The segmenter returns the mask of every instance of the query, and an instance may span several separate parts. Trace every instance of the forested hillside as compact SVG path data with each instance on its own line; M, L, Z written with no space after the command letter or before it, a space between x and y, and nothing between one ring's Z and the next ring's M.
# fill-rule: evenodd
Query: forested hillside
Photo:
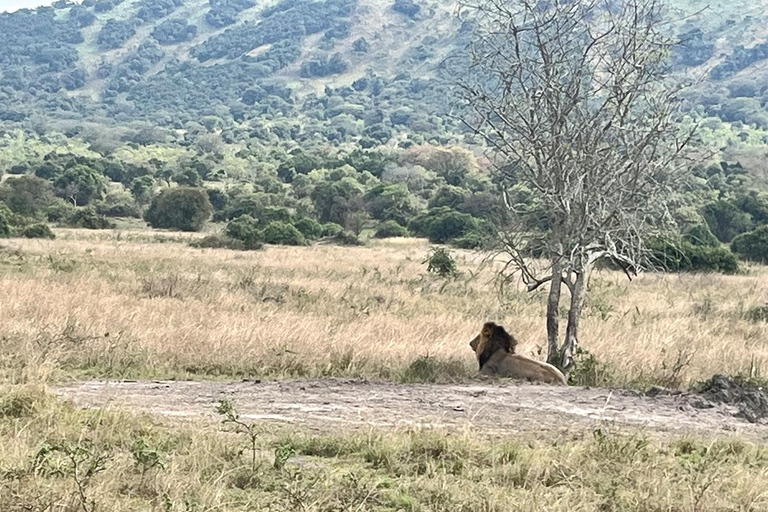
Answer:
M230 221L247 214L257 223L235 225L229 233L256 245L255 239L305 241L350 230L349 244L364 230L388 236L411 233L467 247L478 247L504 209L496 186L479 157L483 151L464 129L453 82L466 68L464 51L472 30L471 22L459 23L454 2L409 0L85 0L80 4L60 0L51 7L0 14L0 198L7 233L20 232L39 220L90 227L110 227L110 217L155 218L155 227L181 227L155 217L161 205L153 205L166 189L178 186L206 190L207 198L175 198L201 207L213 220ZM693 185L682 192L678 220L684 233L705 224L718 237L707 242L712 248L768 222L766 155L768 151L768 46L765 42L768 2L675 0L671 4L669 29L680 39L671 58L675 75L693 82L685 91L686 109L692 113L681 122L700 124L699 138L717 156L693 169ZM537 208L530 191L517 187L511 199L530 208ZM283 231L265 239L263 230L275 221Z

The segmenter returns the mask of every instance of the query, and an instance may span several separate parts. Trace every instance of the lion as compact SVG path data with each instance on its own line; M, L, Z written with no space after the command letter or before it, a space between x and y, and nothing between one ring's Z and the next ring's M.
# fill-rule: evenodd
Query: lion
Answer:
M492 375L560 385L567 385L566 379L562 372L550 364L538 361L519 354L514 353L518 341L502 327L492 322L488 322L483 325L481 332L469 343L478 358L480 373L484 375Z

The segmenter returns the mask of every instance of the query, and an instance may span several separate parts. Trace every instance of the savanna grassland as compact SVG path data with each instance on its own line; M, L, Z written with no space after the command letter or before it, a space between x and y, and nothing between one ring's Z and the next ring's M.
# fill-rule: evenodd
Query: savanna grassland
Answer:
M461 275L445 279L427 273L424 261L429 248L426 242L409 239L373 242L366 247L269 247L266 251L246 252L190 248L185 242L187 235L61 230L56 241L14 240L4 243L0 258L3 321L0 330L6 349L1 369L9 381L20 382L88 376L111 378L202 378L360 376L396 379L420 378L408 369L416 360L428 357L432 367L426 379L459 380L472 375L476 362L467 344L485 320L504 323L520 340L520 351L538 358L545 344L545 291L531 294L508 287L500 296L492 265L477 253L456 251ZM650 385L685 387L719 373L761 378L768 372L768 324L754 315L768 299L768 281L764 267L752 266L741 275L647 274L630 283L622 274L603 270L593 277L581 344L589 353L583 384L641 388Z
M501 296L493 279L493 265L477 253L454 250L461 275L445 279L426 273L427 242L411 239L370 242L366 247L274 247L252 252L191 248L189 235L153 232L57 230L57 240L6 240L0 253L1 307L0 464L0 510L7 511L360 511L759 511L768 509L768 448L728 434L659 436L637 429L597 421L593 431L561 430L559 434L528 432L502 438L470 428L460 431L421 427L320 432L297 426L277 425L237 416L236 404L222 403L218 411L223 423L197 418L182 423L118 410L80 410L46 392L47 385L83 378L174 378L217 379L358 376L405 381L451 381L473 379L476 365L467 343L486 319L504 323L520 338L522 351L535 357L544 343L544 295L507 289ZM630 284L623 275L604 270L594 276L581 340L588 352L576 383L642 388L653 384L687 387L716 373L760 377L766 375L768 324L755 316L768 296L766 269L755 266L736 276L694 275L644 275Z

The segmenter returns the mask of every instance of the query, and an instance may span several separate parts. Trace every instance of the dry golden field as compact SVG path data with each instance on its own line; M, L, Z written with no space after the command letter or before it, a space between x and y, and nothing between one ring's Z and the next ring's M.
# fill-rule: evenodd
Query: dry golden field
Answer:
M503 323L521 340L521 351L538 358L545 344L544 290L533 294L509 290L501 297L494 281L493 266L483 264L482 255L456 250L462 276L448 280L427 274L424 260L429 248L425 241L405 239L373 242L366 247L272 247L256 252L190 248L185 242L192 235L60 230L56 241L5 240L0 251L0 336L6 349L1 353L0 370L13 382L37 381L68 376L153 377L367 376L405 380L459 380L474 374L475 362L467 343L486 319ZM742 276L645 274L631 283L621 274L605 271L594 274L583 324L582 345L595 358L576 375L586 383L613 386L687 386L717 373L763 377L768 376L768 322L749 320L746 311L768 302L768 268L750 266Z
M235 416L227 404L219 409L225 424L210 419L214 403L193 393L186 399L210 410L184 422L115 408L79 409L47 392L45 384L90 377L233 379L251 377L366 376L404 381L445 381L471 379L477 370L467 342L487 319L504 323L520 338L522 351L535 356L544 344L544 294L508 290L502 297L495 286L493 268L478 254L456 251L462 276L448 280L426 274L427 243L416 240L390 240L358 248L323 246L301 248L271 247L255 253L189 248L189 235L140 231L102 232L59 230L55 241L5 240L0 246L0 509L4 512L155 512L271 511L341 512L542 512L760 512L768 510L768 448L759 441L762 427L719 429L730 420L710 413L711 429L675 429L662 435L641 426L622 426L607 419L583 418L579 427L567 415L547 430L540 425L556 414L543 408L523 409L528 428L507 417L506 436L475 423L459 428L416 426L340 428L332 419L323 427ZM581 343L592 355L581 360L575 383L635 387L656 384L685 387L719 372L764 377L768 371L768 324L748 313L768 301L768 270L753 266L742 276L646 275L629 284L622 275L606 271L594 275ZM360 403L378 406L363 395L371 390L362 385ZM412 383L401 392L419 398ZM278 398L291 402L289 390Z

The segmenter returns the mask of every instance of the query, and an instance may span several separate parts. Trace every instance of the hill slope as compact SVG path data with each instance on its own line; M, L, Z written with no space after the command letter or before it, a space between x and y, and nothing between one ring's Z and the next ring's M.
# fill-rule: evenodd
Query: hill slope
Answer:
M446 1L368 0L85 0L81 6L60 0L51 7L0 14L0 121L20 122L40 115L49 119L120 124L135 120L176 128L207 115L226 125L244 124L254 129L250 136L264 136L264 130L276 130L279 137L291 137L300 129L331 140L370 139L368 143L384 142L397 132L410 132L437 139L459 129L447 114L453 106L449 87L455 74L447 65L464 45L466 33L453 15L456 4ZM670 13L682 41L673 58L678 71L691 71L705 79L689 96L701 115L768 129L763 79L768 72L767 2L675 0ZM300 127L284 120L301 120Z

